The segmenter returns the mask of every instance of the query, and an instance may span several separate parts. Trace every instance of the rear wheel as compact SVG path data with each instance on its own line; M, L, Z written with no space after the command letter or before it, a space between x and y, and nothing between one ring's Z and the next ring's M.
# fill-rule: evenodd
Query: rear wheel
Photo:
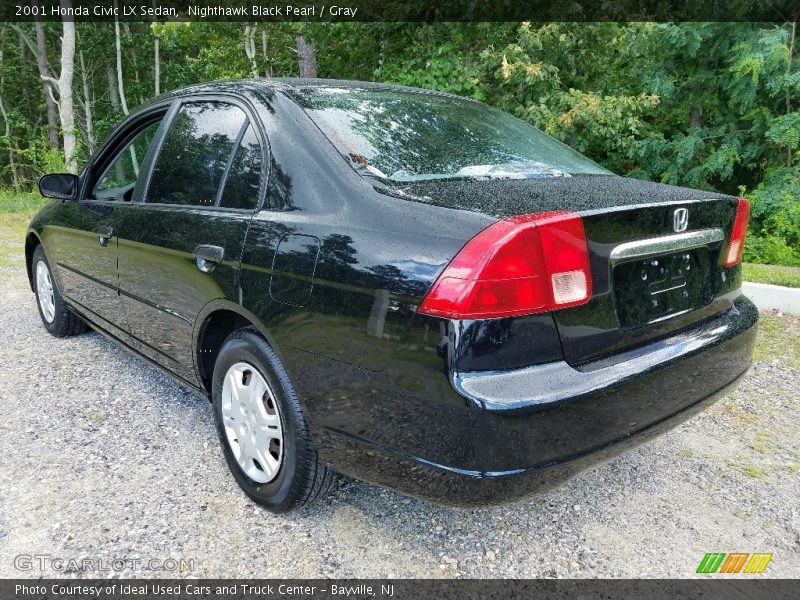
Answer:
M217 431L226 461L236 481L250 498L274 512L286 512L314 501L331 487L335 476L319 458L311 440L306 420L287 375L274 351L255 329L245 328L232 333L223 344L216 361L213 378L212 395Z
M47 258L41 245L35 249L32 259L32 269L35 293L40 316L44 326L48 332L57 337L77 335L87 330L87 326L66 304L60 294L52 274Z

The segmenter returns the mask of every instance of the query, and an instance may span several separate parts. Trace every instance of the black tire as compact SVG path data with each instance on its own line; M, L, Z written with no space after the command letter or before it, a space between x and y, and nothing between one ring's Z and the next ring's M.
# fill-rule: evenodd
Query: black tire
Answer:
M313 502L328 492L335 479L335 473L321 461L311 439L307 423L296 394L277 355L262 336L254 328L244 328L234 332L225 341L217 357L213 374L212 397L217 432L225 459L232 474L243 491L255 502L276 513L285 513ZM226 436L222 411L222 392L225 375L232 366L243 361L256 369L270 387L274 397L277 401L283 434L283 454L279 470L272 480L266 483L259 483L250 478L237 463Z
M42 245L38 245L33 254L31 268L37 307L43 324L46 330L55 337L64 337L77 335L87 331L88 327L84 321L67 306L60 293ZM40 292L37 280L37 269L40 262L46 267L51 281L53 306L54 308L52 321L48 319L42 309L42 303L39 296Z

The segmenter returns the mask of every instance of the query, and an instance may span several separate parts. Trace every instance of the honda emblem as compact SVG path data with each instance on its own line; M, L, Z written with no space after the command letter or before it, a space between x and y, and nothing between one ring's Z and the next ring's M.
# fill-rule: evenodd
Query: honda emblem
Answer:
M679 208L674 211L673 218L673 227L675 232L682 232L686 230L688 226L688 209L684 208Z

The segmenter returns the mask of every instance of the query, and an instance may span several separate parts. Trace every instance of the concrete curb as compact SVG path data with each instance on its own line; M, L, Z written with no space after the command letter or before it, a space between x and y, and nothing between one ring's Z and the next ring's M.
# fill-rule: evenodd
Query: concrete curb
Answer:
M800 315L800 288L791 288L767 284L743 282L742 287L743 293L761 310L771 310L775 309L784 313Z

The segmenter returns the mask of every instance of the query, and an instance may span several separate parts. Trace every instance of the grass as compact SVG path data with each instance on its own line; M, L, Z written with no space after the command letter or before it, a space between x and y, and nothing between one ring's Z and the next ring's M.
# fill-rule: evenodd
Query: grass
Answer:
M754 478L761 478L769 474L769 470L753 465L743 465L742 468L744 473L748 476Z
M5 220L5 215L21 215L30 218L44 206L52 201L39 195L39 193L31 191L18 194L8 189L0 189L0 215L4 215L1 219Z
M731 403L726 403L723 407L730 418L735 419L745 424L752 424L757 421L757 417L753 414L742 409L735 404Z
M778 265L771 265L748 263L743 263L743 277L745 281L759 283L763 283L796 288L800 288L800 267L794 267Z
M757 432L750 446L752 449L760 454L766 454L773 444L771 433L761 431L763 432Z
M31 219L41 208L53 200L42 198L38 193L30 192L18 194L6 189L0 189L0 268L6 268L20 265L24 254L24 247L23 242L26 230Z
M773 470L767 467L758 466L749 461L748 457L744 455L737 455L737 456L727 461L728 466L740 472L749 477L759 479L766 477Z
M760 361L771 362L777 360L800 371L800 317L785 315L780 317L762 312L759 323L759 329L754 350L754 361Z

